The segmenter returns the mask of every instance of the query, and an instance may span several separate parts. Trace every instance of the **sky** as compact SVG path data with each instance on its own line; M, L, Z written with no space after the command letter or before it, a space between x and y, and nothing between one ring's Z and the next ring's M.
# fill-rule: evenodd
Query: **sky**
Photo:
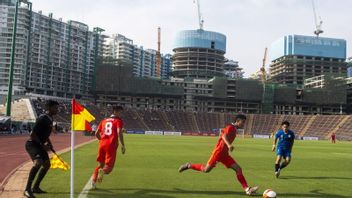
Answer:
M313 32L315 28L312 0L200 0L200 7L204 22L204 30L215 31L225 34L227 38L226 58L238 61L240 66L244 69L246 78L260 69L262 65L265 47L270 47L271 43L283 36L293 34L314 36ZM183 30L193 30L199 28L197 7L193 0L84 0L31 0L34 11L42 11L45 16L52 12L55 19L61 18L65 21L72 20L83 22L89 26L91 30L96 26L105 29L104 34L109 35L119 33L133 40L134 44L152 49L157 49L157 27L161 26L161 50L162 54L172 53L174 39L177 32ZM323 22L322 28L325 32L320 36L325 37L345 39L347 43L347 57L351 57L352 37L352 0L315 0L316 9ZM269 61L265 64L268 68ZM270 49L268 56L270 58Z

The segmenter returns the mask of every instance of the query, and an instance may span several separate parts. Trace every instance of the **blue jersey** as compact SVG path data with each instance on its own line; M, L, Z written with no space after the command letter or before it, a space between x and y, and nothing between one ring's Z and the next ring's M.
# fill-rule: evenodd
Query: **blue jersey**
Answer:
M290 150L292 146L293 142L295 138L294 132L290 130L286 133L281 129L276 133L275 138L279 139L278 140L278 144L277 146L278 150L279 148L285 150Z

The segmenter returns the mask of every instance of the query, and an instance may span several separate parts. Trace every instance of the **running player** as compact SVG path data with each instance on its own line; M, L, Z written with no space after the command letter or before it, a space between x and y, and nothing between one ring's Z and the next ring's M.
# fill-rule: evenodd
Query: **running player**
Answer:
M243 128L246 120L246 115L236 115L235 122L228 125L222 130L221 135L213 151L211 156L206 165L201 164L197 164L187 163L180 166L179 171L180 173L188 169L192 169L206 173L210 172L216 165L218 161L225 165L225 167L233 169L236 173L237 179L241 184L247 195L251 195L256 193L258 186L253 187L249 187L244 176L243 176L241 167L239 165L229 154L230 151L233 151L234 147L233 147L232 143L236 137L237 131L238 129Z
M102 182L103 176L105 174L109 174L112 170L114 166L116 157L116 153L118 146L118 141L120 141L122 154L124 154L126 150L123 137L123 122L120 115L123 110L122 106L113 106L113 114L109 117L102 120L99 125L97 129L95 134L98 140L100 140L99 144L97 160L99 164L95 169L92 178L92 189L96 189L96 182Z
M290 163L291 159L291 153L294 142L295 136L293 131L289 129L290 124L288 121L284 121L281 125L282 129L281 129L275 134L275 138L273 141L272 151L274 152L276 147L277 140L279 139L277 146L276 152L277 158L276 156L275 167L275 175L277 179L280 175L280 171L284 168ZM281 158L285 159L283 160L285 161L280 164Z

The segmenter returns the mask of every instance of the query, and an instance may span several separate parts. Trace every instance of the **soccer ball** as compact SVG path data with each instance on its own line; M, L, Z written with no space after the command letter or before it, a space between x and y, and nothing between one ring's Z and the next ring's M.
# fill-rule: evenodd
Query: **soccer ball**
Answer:
M263 194L263 198L276 198L276 191L275 193L272 189L269 189L265 190Z

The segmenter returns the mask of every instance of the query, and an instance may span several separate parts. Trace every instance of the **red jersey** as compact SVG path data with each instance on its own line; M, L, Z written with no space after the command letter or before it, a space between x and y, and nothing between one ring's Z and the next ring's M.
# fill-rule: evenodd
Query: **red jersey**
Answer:
M101 138L100 143L102 145L108 145L114 147L118 145L118 135L117 130L119 127L121 133L122 132L121 130L123 127L123 122L121 118L111 116L113 117L107 118L106 118L100 122L99 127L98 125L98 130L100 133Z
M220 137L214 150L217 150L223 152L228 152L228 148L226 144L222 138L225 134L226 135L228 140L231 145L234 140L235 140L237 132L237 128L235 127L233 123L228 125L221 131Z

